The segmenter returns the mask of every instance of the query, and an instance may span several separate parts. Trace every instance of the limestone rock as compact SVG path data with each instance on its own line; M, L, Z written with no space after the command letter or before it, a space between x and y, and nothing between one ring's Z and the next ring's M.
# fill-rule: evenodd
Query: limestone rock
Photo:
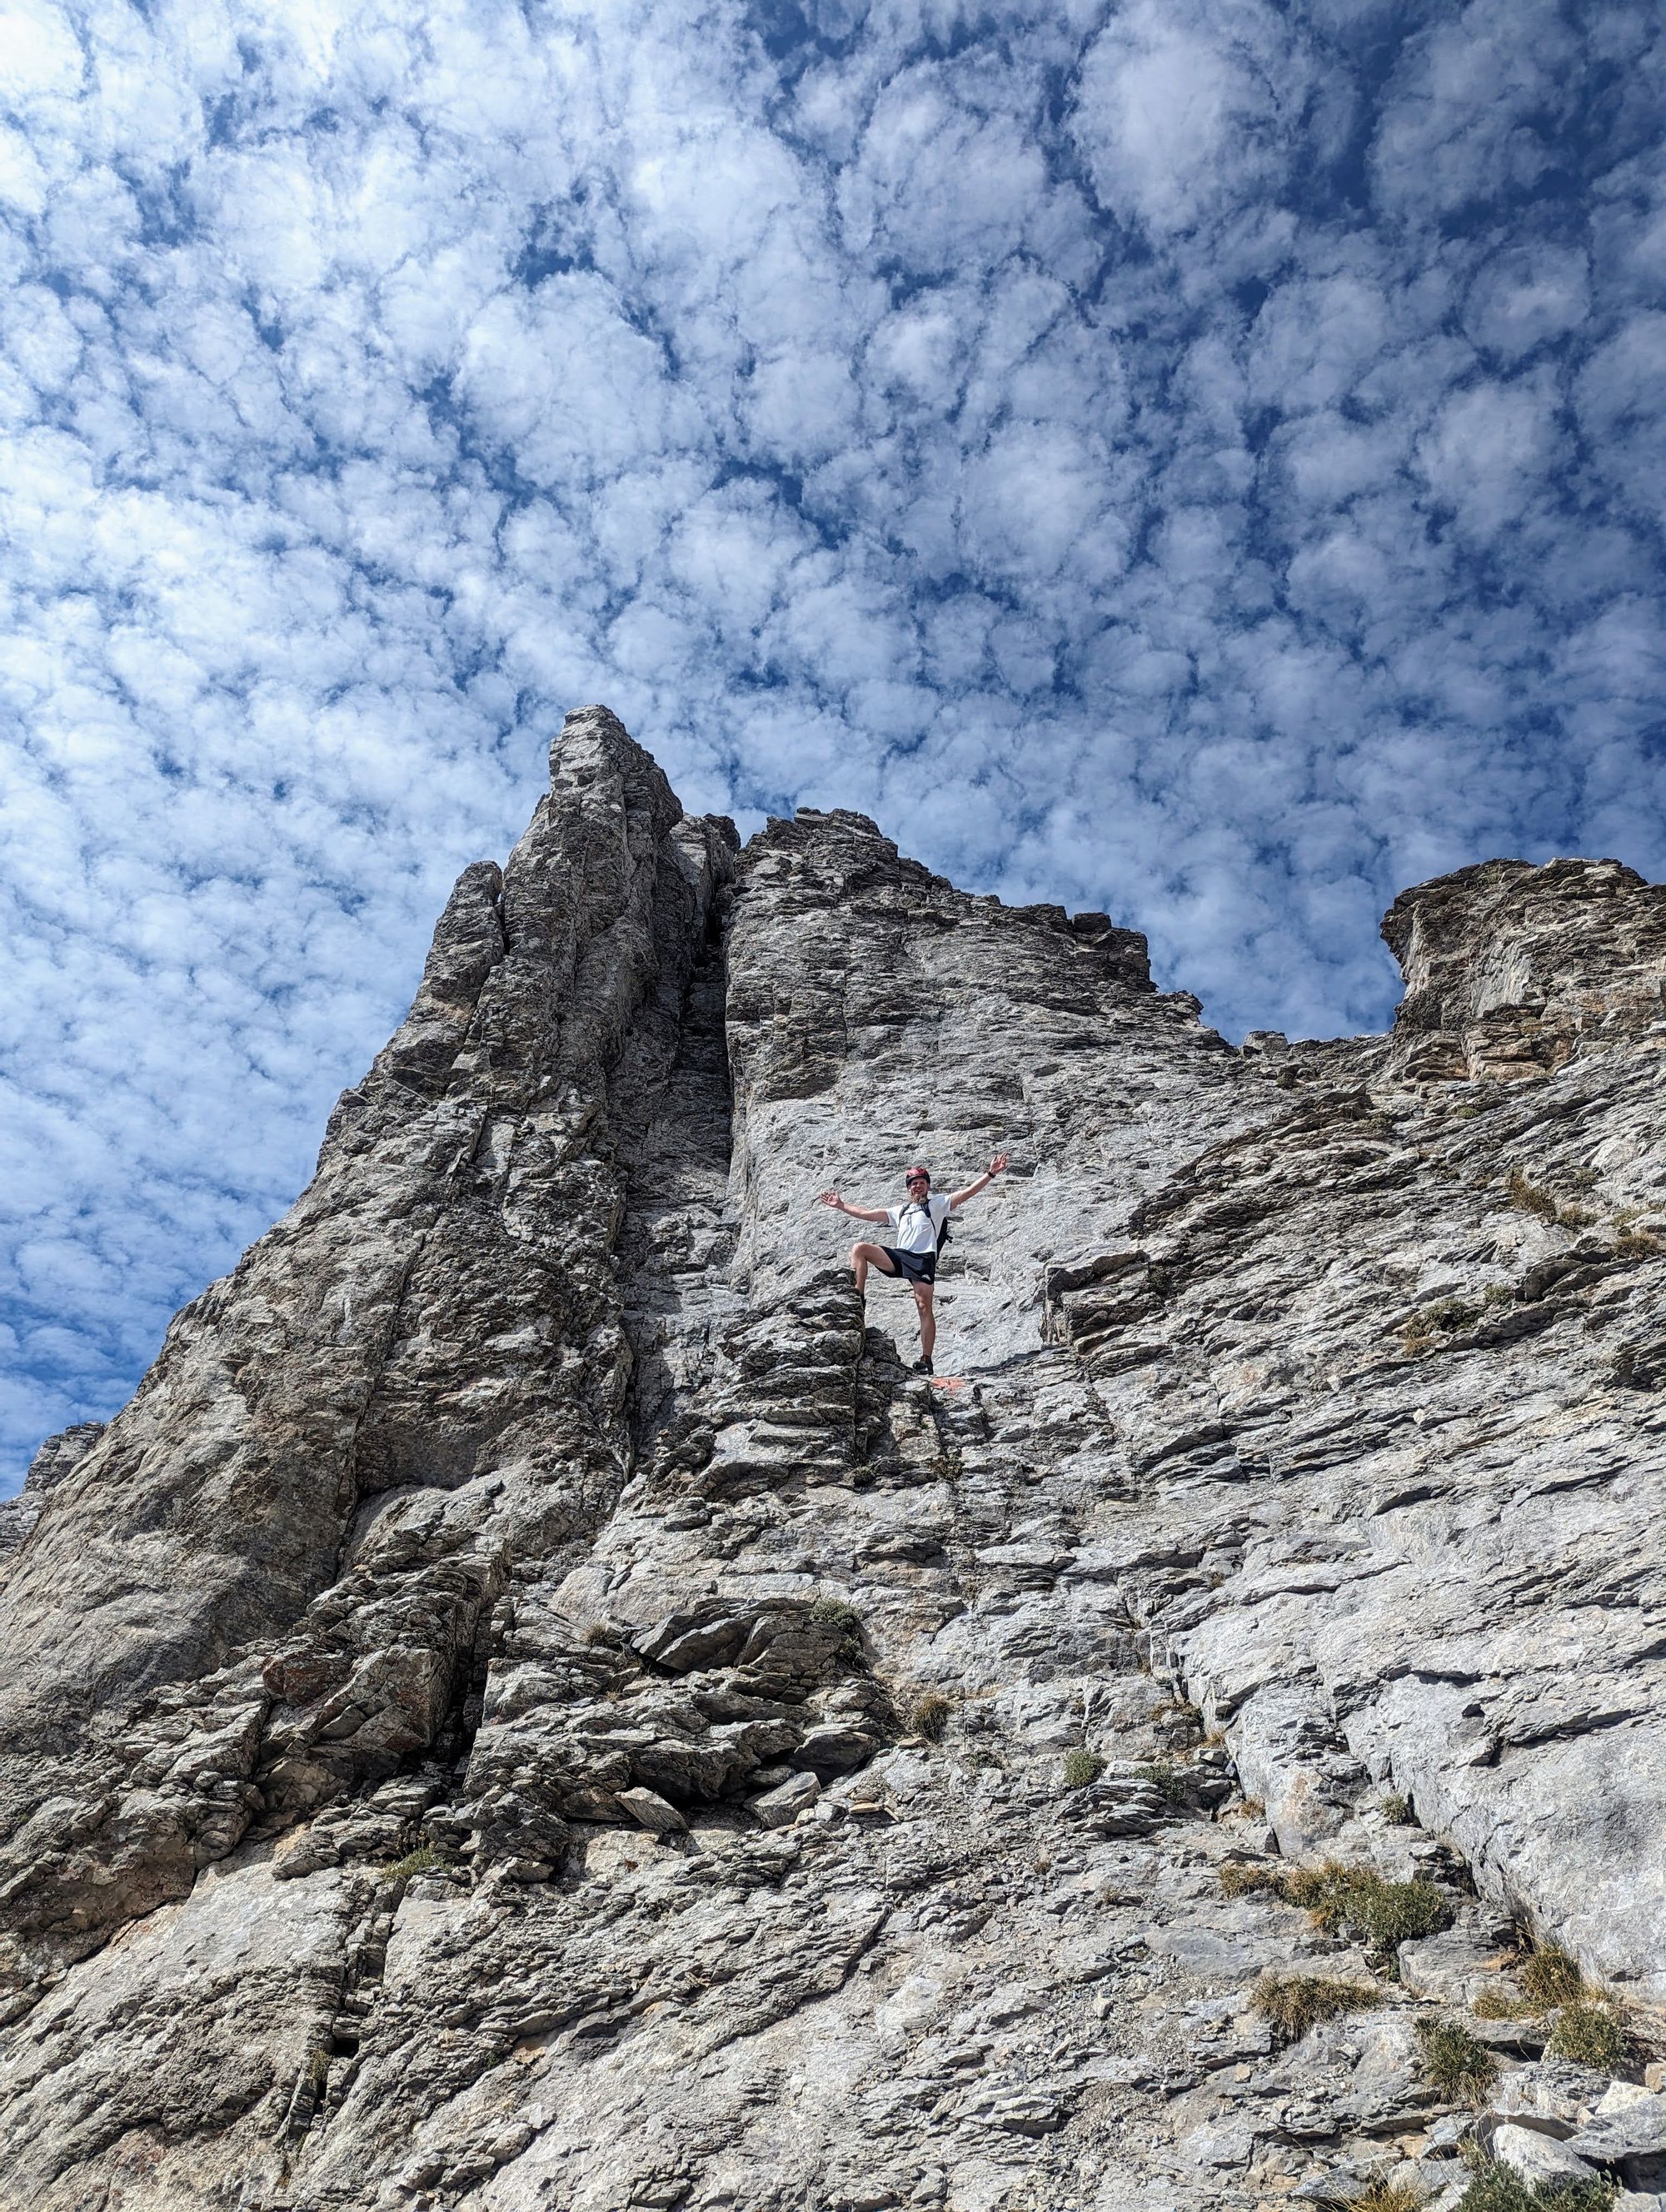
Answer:
M1510 1989L1517 1941L1553 1936L1627 2000L1640 2074L1666 1992L1666 1160L1662 1152L1663 895L1612 862L1490 863L1405 895L1386 924L1408 992L1387 1038L1225 1046L1110 920L961 894L854 814L802 812L739 846L728 823L686 819L655 765L603 708L584 709L552 748L550 790L508 864L465 869L445 910L410 1016L331 1115L315 1178L288 1216L179 1317L132 1403L108 1425L53 1440L0 1531L11 1549L0 1696L0 1940L11 2047L0 2085L0 2204L42 2212L585 2212L1077 2205L1090 2212L1326 2201L1403 2171L1450 2197L1464 2131L1651 2185L1651 2101L1608 2100L1608 2077L1535 2058L1546 2021L1477 2021L1504 2065L1487 2114L1444 2114L1422 2072L1415 2023ZM1005 1148L1010 1173L961 1212L939 1280L938 1377L915 1376L912 1299L879 1279L860 1305L825 1188L889 1202L909 1158L961 1188ZM1281 1891L1290 1862L1337 1859L1376 1877L1381 1920L1314 1917Z
M805 1771L752 1799L751 1810L764 1826L773 1829L790 1825L803 1813L812 1809L820 1795L820 1785L813 1772Z
M1494 2130L1490 2148L1498 2162L1509 2167L1530 2185L1596 2180L1597 2171L1567 2143L1538 2130L1507 2123Z
M16 1497L0 1502L0 1589L9 1570L10 1559L39 1519L48 1493L75 1468L101 1437L104 1425L100 1423L77 1424L48 1438L37 1451L27 1471L22 1488Z
M686 1825L681 1814L666 1800L647 1788L639 1785L617 1793L617 1802L620 1808L641 1826L657 1837L682 1832Z
M1569 2148L1588 2161L1614 2172L1633 2188L1657 2190L1666 2185L1666 2096L1647 2094L1637 2098L1616 2099L1611 2094L1602 2100L1590 2124L1570 2139Z

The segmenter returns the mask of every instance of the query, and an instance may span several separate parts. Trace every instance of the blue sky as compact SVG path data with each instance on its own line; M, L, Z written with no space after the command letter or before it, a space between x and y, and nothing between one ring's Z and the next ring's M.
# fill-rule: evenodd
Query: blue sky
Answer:
M176 1306L233 1261L306 1180L327 1107L398 1020L455 871L508 848L542 787L544 746L566 707L605 699L658 755L688 805L757 820L797 803L854 805L966 886L1109 909L1150 933L1161 980L1198 990L1218 1024L1322 1034L1382 1024L1395 995L1376 921L1404 884L1493 854L1608 853L1661 874L1662 512L1666 495L1666 20L1657 5L1169 0L617 6L112 4L0 3L0 688L5 1042L0 1109L0 1484L47 1431L123 1401Z

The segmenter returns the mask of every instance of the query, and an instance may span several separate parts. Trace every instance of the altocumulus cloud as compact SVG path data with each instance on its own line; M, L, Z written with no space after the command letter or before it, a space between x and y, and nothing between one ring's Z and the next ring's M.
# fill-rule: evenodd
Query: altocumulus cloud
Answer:
M1320 1033L1380 1023L1393 996L1374 921L1400 885L1493 852L1609 851L1658 872L1666 316L1666 25L1648 1L1100 0L611 5L88 3L0 0L1 414L5 959L3 1442L13 1474L44 1431L120 1402L173 1309L266 1223L303 1180L325 1109L397 1019L453 871L507 845L529 811L562 708L604 697L658 753L689 805L757 817L797 803L855 805L965 884L1110 908L1148 930L1164 978L1200 990L1213 1020Z

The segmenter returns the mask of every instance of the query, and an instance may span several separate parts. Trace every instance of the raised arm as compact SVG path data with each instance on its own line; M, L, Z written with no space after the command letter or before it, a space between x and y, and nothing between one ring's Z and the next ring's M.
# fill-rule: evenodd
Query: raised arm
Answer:
M890 1212L885 1209L865 1208L848 1204L836 1189L820 1193L818 1201L853 1218L869 1224L889 1225Z
M1008 1155L1003 1152L994 1157L983 1175L961 1190L952 1194L950 1200L951 1209L958 1208L988 1188L994 1177L1004 1170L1007 1165Z

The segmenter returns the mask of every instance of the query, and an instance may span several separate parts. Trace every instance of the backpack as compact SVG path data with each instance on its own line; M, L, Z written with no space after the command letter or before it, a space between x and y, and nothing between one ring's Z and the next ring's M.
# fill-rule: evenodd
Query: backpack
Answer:
M940 1225L935 1231L935 1251L939 1255L951 1240L951 1211L945 1212ZM911 1210L923 1210L931 1219L929 1200L926 1208L919 1209L917 1201L910 1201L903 1210L903 1216ZM899 1217L898 1230L900 1234L901 1220Z

